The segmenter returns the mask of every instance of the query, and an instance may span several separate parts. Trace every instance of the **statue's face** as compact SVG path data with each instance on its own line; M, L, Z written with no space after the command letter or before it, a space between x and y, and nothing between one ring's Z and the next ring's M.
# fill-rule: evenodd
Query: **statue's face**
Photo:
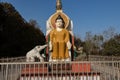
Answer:
M61 19L56 20L56 24L55 22L56 26L56 27L63 28L63 23Z

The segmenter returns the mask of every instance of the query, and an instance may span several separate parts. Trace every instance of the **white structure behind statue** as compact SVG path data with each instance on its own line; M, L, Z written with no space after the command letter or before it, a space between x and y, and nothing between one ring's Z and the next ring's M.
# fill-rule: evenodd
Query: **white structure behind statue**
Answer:
M26 61L29 62L34 62L35 61L35 57L37 57L40 61L41 62L45 61L44 60L41 54L40 55L40 51L41 51L46 47L47 47L46 43L45 45L38 45L34 47L36 48L34 48L28 52L27 51L26 57Z

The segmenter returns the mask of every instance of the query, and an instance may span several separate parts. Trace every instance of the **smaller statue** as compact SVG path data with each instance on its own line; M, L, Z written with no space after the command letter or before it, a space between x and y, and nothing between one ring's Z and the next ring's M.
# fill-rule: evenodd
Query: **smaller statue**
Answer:
M77 49L74 45L74 57L75 61L80 61L87 60L87 56L85 52L83 51L83 47L78 47Z
M35 48L34 48L28 52L27 51L26 57L26 61L29 62L34 62L35 61L35 57L37 57L40 61L41 62L45 61L44 60L41 54L38 53L43 50L43 49L49 45L46 44L44 45L40 46L42 45L35 46Z

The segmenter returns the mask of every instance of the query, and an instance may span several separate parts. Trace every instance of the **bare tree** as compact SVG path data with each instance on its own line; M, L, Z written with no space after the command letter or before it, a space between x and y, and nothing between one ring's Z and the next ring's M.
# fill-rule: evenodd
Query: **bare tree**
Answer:
M84 47L87 57L88 60L88 57L90 54L93 48L93 44L92 40L93 36L91 33L92 32L86 32L85 43Z
M108 30L103 31L103 34L105 41L110 39L114 37L116 35L115 30L115 28L111 26L108 28Z

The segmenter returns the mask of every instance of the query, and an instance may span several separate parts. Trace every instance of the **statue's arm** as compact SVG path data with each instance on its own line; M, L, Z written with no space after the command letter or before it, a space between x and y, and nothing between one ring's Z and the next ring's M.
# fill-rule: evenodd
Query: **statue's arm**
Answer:
M67 43L68 50L69 49L70 50L72 45L69 40Z
M50 32L50 37L49 46L49 50L52 51L52 47L53 37L53 31Z
M52 51L52 44L50 40L49 45L49 51Z
M67 30L66 32L66 37L65 41L68 48L69 49L71 49L72 44L70 42L69 32Z
M66 29L65 31L66 35L65 39L65 43L67 43L68 42L70 38L69 37L69 33Z

